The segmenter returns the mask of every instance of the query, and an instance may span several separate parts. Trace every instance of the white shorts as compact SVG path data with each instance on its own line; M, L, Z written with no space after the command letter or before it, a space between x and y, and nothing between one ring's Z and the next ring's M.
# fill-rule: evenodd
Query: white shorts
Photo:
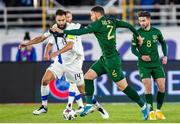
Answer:
M64 73L65 75L65 76L68 82L72 83L76 83L78 87L79 86L83 84L84 84L84 77L82 69L83 60L80 58L76 58L78 59L75 59L72 63L67 65L63 64L58 63L60 62L55 61L46 69L49 70L53 73L55 77L60 79Z

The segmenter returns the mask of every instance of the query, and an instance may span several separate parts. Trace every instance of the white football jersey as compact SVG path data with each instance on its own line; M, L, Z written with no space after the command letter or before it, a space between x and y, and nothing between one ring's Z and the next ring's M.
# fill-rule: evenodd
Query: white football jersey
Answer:
M56 49L60 49L59 50L66 46L67 43L69 42L73 42L74 44L73 43L73 48L70 50L66 52L61 54L62 62L62 64L68 64L72 63L75 59L80 58L83 60L84 60L84 55L83 48L81 40L81 37L80 36L70 35L65 35L65 37L57 37L57 46L55 47L59 47ZM50 37L49 38L48 44L49 43L56 45L55 37L54 36L49 34L49 32L45 32L47 33L44 33L44 36ZM78 25L79 27L80 28L79 24L77 25L73 23L69 24L70 23L67 23L66 28L66 30L78 29ZM57 56L54 61L57 62L58 62L58 56Z

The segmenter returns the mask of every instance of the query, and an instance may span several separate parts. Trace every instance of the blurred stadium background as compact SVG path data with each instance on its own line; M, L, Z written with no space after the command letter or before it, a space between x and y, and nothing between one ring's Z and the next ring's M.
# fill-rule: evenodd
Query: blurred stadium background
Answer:
M165 66L166 74L166 96L165 101L173 104L175 102L180 102L180 0L0 0L0 76L0 103L40 103L40 84L42 76L50 63L50 62L43 62L43 53L46 42L34 46L36 50L36 61L30 62L20 62L16 60L19 42L23 42L23 39L25 32L29 32L31 39L41 34L54 24L54 14L57 9L62 9L71 11L73 15L73 20L85 26L90 23L89 10L95 5L100 5L104 7L107 14L129 22L138 28L136 15L139 10L143 10L150 11L152 16L152 25L160 29L164 36L169 48L168 55L169 60L167 66ZM132 35L128 30L122 29L118 29L117 34L117 48L123 59L123 68L125 71L130 85L134 86L140 95L143 95L144 89L139 79L136 63L136 57L131 53L130 46ZM108 79L106 74L95 80L95 94L100 102L117 103L131 102L123 93L119 91L114 83ZM94 61L97 60L100 55L100 50L98 46L98 43L93 35L89 34L90 35L83 35L82 38L85 55L85 60L83 68L85 72ZM51 94L48 101L52 103L67 102L67 91L68 87L67 84L60 80L51 82ZM156 85L153 85L153 93L156 94ZM161 49L159 49L161 54L162 55ZM0 117L1 119L1 112Z

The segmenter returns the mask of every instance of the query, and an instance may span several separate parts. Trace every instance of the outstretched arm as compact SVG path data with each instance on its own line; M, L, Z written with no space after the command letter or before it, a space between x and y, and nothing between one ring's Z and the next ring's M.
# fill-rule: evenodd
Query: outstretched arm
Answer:
M115 21L117 27L128 28L130 30L131 30L138 40L138 44L141 46L143 43L143 39L134 27L130 24L124 21L120 21L116 20Z
M19 46L21 49L21 47L25 47L30 45L37 44L42 42L46 39L48 38L43 35L40 36L36 37L32 40L30 40L30 41L25 43L21 43Z
M86 27L84 28L77 29L71 30L64 30L64 31L56 27L51 28L51 31L61 33L75 35L80 35L84 34L91 33L98 31L99 27L100 27L100 23L99 22L95 22L93 23L92 23Z
M116 26L118 27L127 28L133 32L138 38L139 34L135 28L130 24L124 21L120 21L116 20Z

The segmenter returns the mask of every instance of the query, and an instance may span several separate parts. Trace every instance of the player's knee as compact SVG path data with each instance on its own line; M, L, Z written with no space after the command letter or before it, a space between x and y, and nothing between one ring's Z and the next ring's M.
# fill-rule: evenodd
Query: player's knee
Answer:
M85 74L84 78L90 80L94 80L94 76L90 74Z
M94 80L97 76L96 72L94 70L90 69L85 75L84 78L90 80Z
M117 85L120 90L123 91L125 89L127 89L125 88L129 85L128 84L125 78L120 81L116 82Z
M145 94L151 94L151 85L144 85L145 89Z
M165 85L161 85L158 87L158 91L161 92L165 92Z
M42 79L41 84L41 85L46 86L47 86L50 80L46 79Z

